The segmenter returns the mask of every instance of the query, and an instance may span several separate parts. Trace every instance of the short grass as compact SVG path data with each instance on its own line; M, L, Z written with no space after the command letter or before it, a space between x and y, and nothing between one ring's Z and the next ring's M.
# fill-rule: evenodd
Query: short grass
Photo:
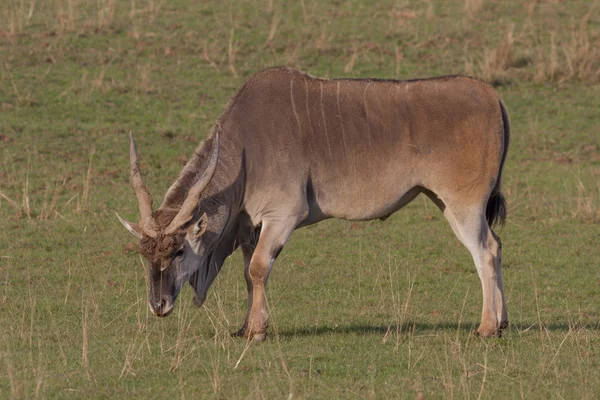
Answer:
M600 391L600 31L599 1L380 1L283 1L105 0L5 0L0 7L0 398L586 398L598 398ZM500 232L504 246L504 274L511 324L503 339L482 340L473 336L481 309L480 283L471 260L433 204L421 197L385 222L327 221L295 233L277 262L270 281L270 340L260 344L229 337L244 319L246 303L241 256L236 253L227 262L202 309L192 307L190 288L183 291L173 316L162 320L149 315L144 271L132 237L118 224L114 211L133 220L139 214L128 180L127 131L135 131L146 182L158 200L232 95L248 76L263 67L292 64L318 76L404 78L460 73L483 77L496 85L511 113L513 133L503 182L511 210L506 227Z

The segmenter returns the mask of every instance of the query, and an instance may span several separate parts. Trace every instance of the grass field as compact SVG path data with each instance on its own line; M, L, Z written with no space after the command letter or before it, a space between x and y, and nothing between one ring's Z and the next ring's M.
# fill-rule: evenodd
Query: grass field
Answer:
M326 1L66 0L3 0L0 11L0 398L558 398L591 399L600 397L600 33L600 1L433 0L413 1ZM184 288L173 315L163 320L148 314L145 274L134 239L116 220L115 211L130 220L138 219L137 203L128 179L128 130L135 132L145 181L158 201L237 88L254 72L272 65L291 65L321 77L413 78L458 73L478 76L494 83L512 115L512 134L503 187L509 203L508 224L502 229L504 276L511 325L502 339L483 340L474 336L481 310L481 287L469 253L462 247L435 206L422 196L386 221L359 223L331 220L295 232L274 267L269 284L270 340L257 344L228 336L241 326L247 309L242 257L238 252L228 259L203 308L193 307L191 287Z

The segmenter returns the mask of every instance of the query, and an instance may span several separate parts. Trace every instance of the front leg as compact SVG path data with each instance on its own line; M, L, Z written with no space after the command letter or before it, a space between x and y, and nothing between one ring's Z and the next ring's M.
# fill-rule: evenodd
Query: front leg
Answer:
M250 263L256 246L256 242L248 242L241 245L243 254L244 264L244 275L247 286L248 300L248 307L247 312L243 326L233 335L235 336L244 336L248 326L248 321L252 307L253 299L253 286L251 278L249 273Z
M266 287L272 266L290 235L299 222L299 218L276 218L262 221L262 227L257 246L253 253L243 249L245 262L248 255L250 259L248 267L245 271L249 298L248 302L249 308L245 323L239 333L245 337L261 341L265 339L268 325L268 314L266 292Z

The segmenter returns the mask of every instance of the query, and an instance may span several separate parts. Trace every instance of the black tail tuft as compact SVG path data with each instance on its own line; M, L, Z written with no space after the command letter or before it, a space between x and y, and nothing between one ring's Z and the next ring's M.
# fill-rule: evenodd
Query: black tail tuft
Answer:
M496 223L499 223L502 227L505 222L507 214L507 204L504 196L501 192L501 180L503 167L505 162L508 149L510 134L510 119L505 106L501 100L499 100L503 124L504 136L503 154L501 160L500 169L495 186L493 189L487 204L486 211L486 218L490 227Z
M499 190L494 190L491 195L488 201L486 209L486 218L490 227L497 223L502 226L505 224L507 213L507 206L506 201L503 194Z

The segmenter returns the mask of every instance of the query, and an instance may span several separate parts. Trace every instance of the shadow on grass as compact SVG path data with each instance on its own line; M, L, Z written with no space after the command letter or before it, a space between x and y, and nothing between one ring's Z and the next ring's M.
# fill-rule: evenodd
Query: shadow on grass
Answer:
M297 337L336 334L376 334L385 335L388 331L395 334L396 328L396 324L386 325L370 325L352 324L354 325L326 326L302 327L291 329L283 329L278 332L280 337ZM459 327L458 323L439 323L435 324L427 323L408 322L403 325L401 330L402 334L407 334L414 331L415 334L432 334L446 332L456 332L457 330L461 332L472 333L478 328L478 324L466 323L462 323ZM576 325L571 325L567 323L554 323L543 325L545 329L551 332L566 332L570 330L584 329L598 331L600 330L600 324L586 326ZM519 323L517 324L512 324L505 330L505 334L512 333L531 331L538 332L539 328L537 323Z

